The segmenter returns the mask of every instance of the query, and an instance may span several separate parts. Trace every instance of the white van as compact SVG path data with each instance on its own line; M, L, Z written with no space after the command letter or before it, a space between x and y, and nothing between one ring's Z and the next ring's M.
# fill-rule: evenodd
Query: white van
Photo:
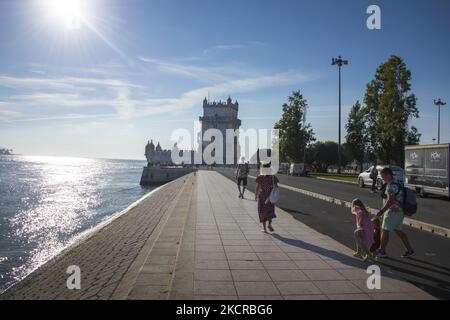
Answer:
M307 176L307 172L306 167L304 163L294 163L290 165L289 175L296 176Z
M290 167L289 163L280 163L279 167L278 174L289 174L289 171Z

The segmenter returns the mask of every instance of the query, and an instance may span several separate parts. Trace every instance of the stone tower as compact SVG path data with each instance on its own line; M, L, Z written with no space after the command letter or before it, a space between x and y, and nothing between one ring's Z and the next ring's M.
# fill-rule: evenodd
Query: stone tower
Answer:
M238 150L238 139L236 138L232 141L226 141L226 130L229 129L238 130L241 125L241 121L238 117L239 104L236 100L233 104L231 97L229 97L226 102L218 101L209 102L206 98L203 101L203 115L199 118L202 128L202 139L206 130L211 129L217 129L221 131L223 138L223 164L226 164L226 147L228 143L233 143L234 153L234 164L237 164ZM203 149L211 142L202 140L202 143Z

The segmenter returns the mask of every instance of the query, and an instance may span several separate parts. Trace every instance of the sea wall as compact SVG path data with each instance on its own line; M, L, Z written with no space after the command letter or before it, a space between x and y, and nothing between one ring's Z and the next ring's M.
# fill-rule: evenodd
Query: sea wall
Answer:
M143 170L140 182L141 185L148 186L161 184L169 182L179 178L194 171L194 168L170 167L144 167Z
M79 241L70 248L42 266L23 280L0 295L0 300L19 299L110 299L121 280L139 253L162 219L169 211L194 175L187 175L168 183L153 191L112 219L102 227ZM68 290L67 285L67 279L71 276L67 272L67 268L74 265L79 266L81 273L81 290Z

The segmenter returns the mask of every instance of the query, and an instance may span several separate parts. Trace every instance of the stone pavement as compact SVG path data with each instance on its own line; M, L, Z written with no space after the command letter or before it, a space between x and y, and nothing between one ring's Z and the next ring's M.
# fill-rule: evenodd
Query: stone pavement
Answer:
M132 209L110 223L91 237L49 263L0 297L0 299L256 299L427 299L433 298L423 291L391 274L382 274L381 290L368 290L366 284L366 269L369 265L351 257L352 251L332 239L313 230L277 208L277 218L274 222L275 234L265 234L261 232L253 194L246 192L246 199L238 199L236 184L214 171L199 171L176 180L157 190ZM81 290L68 290L66 286L66 268L74 264L80 266L82 275Z
M122 279L132 270L131 266L135 261L147 242L152 240L160 223L178 201L178 197L191 176L187 176L174 181L154 191L133 208L110 223L86 240L82 242L43 266L24 280L0 296L0 299L111 299ZM66 280L69 276L66 271L69 265L76 265L80 267L81 273L81 290L67 290Z
M381 290L368 290L366 283L368 276L366 269L370 264L355 259L351 256L354 251L315 231L300 222L287 213L277 208L277 218L274 222L275 234L261 233L253 194L246 191L246 199L239 199L236 184L214 171L199 171L192 181L192 188L185 188L178 204L167 219L157 240L150 252L141 251L141 266L136 266L132 279L122 283L121 292L114 298L129 299L400 299L430 299L434 298L413 285L402 280L392 274L382 274Z

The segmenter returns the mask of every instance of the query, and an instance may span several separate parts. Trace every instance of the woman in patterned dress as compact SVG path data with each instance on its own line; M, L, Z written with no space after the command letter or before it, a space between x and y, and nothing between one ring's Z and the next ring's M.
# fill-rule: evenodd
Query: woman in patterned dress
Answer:
M260 231L267 232L266 226L267 222L269 231L273 232L272 221L276 217L275 212L275 205L265 200L267 200L274 186L278 186L277 185L279 181L277 177L272 174L271 166L269 162L268 164L262 164L260 175L256 178L256 186L255 199L257 202L258 209L258 213L260 221L263 225L263 229Z

